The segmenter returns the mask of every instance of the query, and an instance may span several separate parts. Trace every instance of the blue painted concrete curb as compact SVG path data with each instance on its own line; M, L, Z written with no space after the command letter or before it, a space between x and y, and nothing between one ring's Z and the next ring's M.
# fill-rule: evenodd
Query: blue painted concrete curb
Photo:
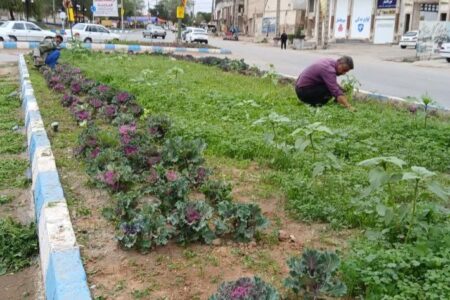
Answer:
M69 213L50 144L29 77L24 55L19 55L19 70L20 76L22 108L24 115L27 135L28 153L31 164L32 174L32 194L38 228L39 245L42 276L45 289L46 300L91 300L85 271L81 260L80 253L70 219Z
M148 52L149 53L191 53L214 54L231 54L231 50L222 48L221 49L199 48L173 47L152 46L142 45L134 44L136 45L109 44L83 43L82 46L87 49L90 49L98 51L119 51L126 52L131 51L134 53ZM4 42L0 42L0 49L33 49L38 47L39 43L35 42L15 42L8 41ZM70 47L70 45L66 43L62 43L60 47L65 48Z

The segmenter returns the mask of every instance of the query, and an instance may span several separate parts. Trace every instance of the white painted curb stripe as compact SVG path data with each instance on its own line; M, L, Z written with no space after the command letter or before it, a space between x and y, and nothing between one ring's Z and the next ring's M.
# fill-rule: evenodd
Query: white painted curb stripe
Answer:
M19 69L21 88L22 107L24 114L27 137L28 152L31 166L32 179L31 194L35 210L38 230L41 266L42 275L45 288L46 299L53 300L86 300L91 299L86 276L82 263L78 246L60 181L50 143L48 139L31 83L29 79L29 75L24 56L19 55Z

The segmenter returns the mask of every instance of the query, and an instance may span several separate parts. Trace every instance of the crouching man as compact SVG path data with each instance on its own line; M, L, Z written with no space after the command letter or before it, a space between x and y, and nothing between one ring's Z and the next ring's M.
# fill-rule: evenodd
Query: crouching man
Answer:
M46 40L40 43L38 47L33 50L34 66L38 67L42 66L44 63L53 69L55 67L60 56L60 45L63 41L63 37L61 35L57 35L54 41Z

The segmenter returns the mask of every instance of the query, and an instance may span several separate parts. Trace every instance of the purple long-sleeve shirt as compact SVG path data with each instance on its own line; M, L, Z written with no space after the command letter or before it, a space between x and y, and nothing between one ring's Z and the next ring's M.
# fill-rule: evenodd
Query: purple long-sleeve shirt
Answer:
M332 95L336 98L344 94L337 82L337 62L335 59L325 58L318 61L305 69L299 76L296 83L296 87L306 87L325 84Z

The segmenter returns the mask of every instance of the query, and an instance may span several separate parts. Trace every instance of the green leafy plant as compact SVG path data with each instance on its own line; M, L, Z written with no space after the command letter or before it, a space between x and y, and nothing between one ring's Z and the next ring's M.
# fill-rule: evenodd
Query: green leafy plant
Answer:
M221 283L216 293L210 296L208 300L279 300L280 296L278 292L275 288L258 277L242 277L235 281L225 282Z
M253 239L258 230L265 228L268 224L267 219L262 215L260 207L257 205L249 203L236 203L228 201L223 201L217 204L217 209L218 217L214 222L217 235L222 236L227 235L231 235L233 239L239 242L248 242Z
M178 67L173 67L167 71L167 75L172 78L178 80L178 76L184 74L184 70L182 68Z
M162 153L162 157L164 165L168 166L172 166L176 165L180 170L193 168L192 167L201 165L204 161L203 154L206 144L202 140L198 139L191 140L178 136L166 140L163 146Z
M176 231L177 241L184 245L193 242L199 241L210 244L215 237L213 230L209 227L209 221L213 215L213 210L205 201L189 201L187 202L181 201L176 203L175 210L168 218L169 222L175 227Z
M358 90L361 85L360 83L355 76L350 75L346 75L346 76L341 82L341 86L347 98L347 100L351 102L353 99L355 92L358 92Z
M23 225L10 218L2 218L0 221L0 275L2 275L9 271L17 271L31 264L32 262L32 257L38 254L38 242L35 224Z
M275 69L273 64L270 64L269 67L269 71L266 71L262 77L264 79L269 79L271 83L275 86L277 85L279 80L279 76Z
M434 100L427 94L426 94L422 96L421 99L424 106L425 115L424 120L424 126L426 129L427 125L427 121L429 116L429 105L434 103Z
M323 133L329 135L334 135L333 131L326 126L320 122L316 122L294 130L291 135L294 136L303 131L304 137L302 138L298 138L295 142L295 149L301 152L305 151L306 148L309 147L312 149L313 155L313 159L316 160L317 145L314 142L314 136Z
M172 230L167 225L166 218L161 213L156 204L146 204L139 212L135 213L133 218L127 221L119 222L116 238L123 247L128 249L135 248L143 252L147 252L148 251L156 246L166 245L172 234Z
M279 142L278 138L278 134L277 132L282 125L283 124L288 124L292 121L287 117L283 115L279 115L279 114L275 112L271 112L268 117L263 117L253 122L252 126L267 124L269 124L272 132L265 132L265 139L266 143L277 148L285 150L290 150L290 147L284 142Z
M0 195L0 205L2 205L12 202L13 198L11 196L5 195Z
M222 201L226 201L230 202L232 201L232 197L231 193L232 189L232 185L223 181L209 180L202 185L201 190L204 194L206 199L211 205L215 205Z
M338 297L342 296L346 294L346 285L336 278L336 273L340 263L339 257L335 253L326 251L320 251L312 249L306 249L301 256L295 256L290 258L287 262L290 270L289 272L289 276L285 281L285 286L294 291L295 294L301 294L304 299L321 299L323 296Z

